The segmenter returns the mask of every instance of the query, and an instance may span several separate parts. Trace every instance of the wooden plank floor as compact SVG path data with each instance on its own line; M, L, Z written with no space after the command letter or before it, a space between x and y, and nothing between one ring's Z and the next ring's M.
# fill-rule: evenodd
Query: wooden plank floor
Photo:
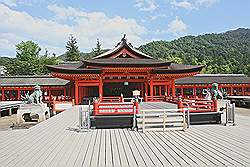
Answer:
M105 129L91 130L87 132L76 132L78 117L78 106L77 106L45 121L27 130L17 131L0 132L0 166L3 167L13 166L17 167L44 166L65 166L69 167L74 166L116 166L210 166L250 166L250 145L250 135L249 131L250 123L250 117L244 116L237 116L237 126L207 125L197 126L193 126L185 132L181 131L163 132L148 132L144 134L136 131L132 131L128 129Z

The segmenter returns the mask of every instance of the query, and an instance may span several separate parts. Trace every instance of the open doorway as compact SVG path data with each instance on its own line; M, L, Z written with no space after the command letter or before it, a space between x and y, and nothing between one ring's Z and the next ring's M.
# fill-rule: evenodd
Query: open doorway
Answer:
M123 94L123 97L131 97L133 96L132 91L136 90L140 90L142 94L143 85L142 87L143 84L138 82L119 82L117 83L104 83L103 88L103 96L121 96L119 95Z

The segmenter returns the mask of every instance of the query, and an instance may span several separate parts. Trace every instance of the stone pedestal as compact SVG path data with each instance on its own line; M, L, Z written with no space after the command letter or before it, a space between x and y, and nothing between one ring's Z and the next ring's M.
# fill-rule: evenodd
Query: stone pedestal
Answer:
M23 117L26 113L26 115L29 114L29 115L32 114L37 114L39 116L38 121L38 122L42 122L42 121L46 120L46 114L49 118L50 116L49 107L45 106L47 105L45 104L41 103L43 104L25 104L21 105L19 109L17 111L17 124L20 124L26 121L24 119Z

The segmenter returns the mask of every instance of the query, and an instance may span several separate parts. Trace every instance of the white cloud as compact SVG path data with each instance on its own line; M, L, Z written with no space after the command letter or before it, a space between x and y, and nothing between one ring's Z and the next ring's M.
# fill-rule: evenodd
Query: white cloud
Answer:
M176 2L175 0L171 2L171 4L177 7L191 10L194 9L194 5L189 2L185 0L180 2Z
M68 39L69 34L73 34L77 38L80 49L84 51L88 51L95 47L96 39L99 38L103 47L106 48L112 48L122 37L123 33L126 33L130 42L136 46L143 42L141 35L147 33L145 28L137 23L137 21L133 19L126 19L119 16L113 17L109 17L101 12L84 12L83 10L55 5L49 5L48 8L54 14L54 18L47 19L34 17L27 13L14 10L0 3L0 17L2 20L0 24L0 36L3 40L2 43L8 43L7 40L12 44L16 44L24 40L33 40L41 46L52 50L49 51L60 54L65 52L65 44ZM73 24L60 23L60 20L69 20L70 18L73 22ZM4 45L0 45L0 49L4 49ZM14 49L8 46L9 49ZM14 55L15 50L12 51Z
M139 10L144 11L152 11L156 10L158 6L155 0L135 0L135 5L133 5L139 9Z
M34 0L0 0L0 3L2 3L11 7L15 7L19 4L25 5L28 6L32 6L32 1Z
M159 15L154 15L150 16L151 21L152 20L155 20L160 18L164 18L168 16L165 14L157 14Z
M154 32L155 35L159 35L168 33L168 31L166 30L162 30L158 29L155 31Z
M177 15L176 18L168 24L168 32L174 34L176 36L178 36L184 34L187 30L187 26Z
M203 6L208 7L216 3L218 0L196 0L195 3L196 6L198 7L202 7Z
M0 0L0 3L2 3L12 7L17 5L17 1L16 3L17 0Z
M219 0L184 0L180 1L172 0L170 2L170 4L176 7L181 8L187 9L189 10L198 9L202 7L208 7L216 3Z

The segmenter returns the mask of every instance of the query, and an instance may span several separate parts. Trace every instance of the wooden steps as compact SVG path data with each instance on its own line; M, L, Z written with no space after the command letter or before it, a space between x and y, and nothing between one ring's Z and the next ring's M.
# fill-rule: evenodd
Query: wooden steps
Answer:
M187 127L185 113L179 112L178 111L174 112L167 111L161 110L155 110L153 113L152 110L141 110L142 114L137 114L137 124L138 130L143 132L150 131L159 131L178 130L185 130Z

